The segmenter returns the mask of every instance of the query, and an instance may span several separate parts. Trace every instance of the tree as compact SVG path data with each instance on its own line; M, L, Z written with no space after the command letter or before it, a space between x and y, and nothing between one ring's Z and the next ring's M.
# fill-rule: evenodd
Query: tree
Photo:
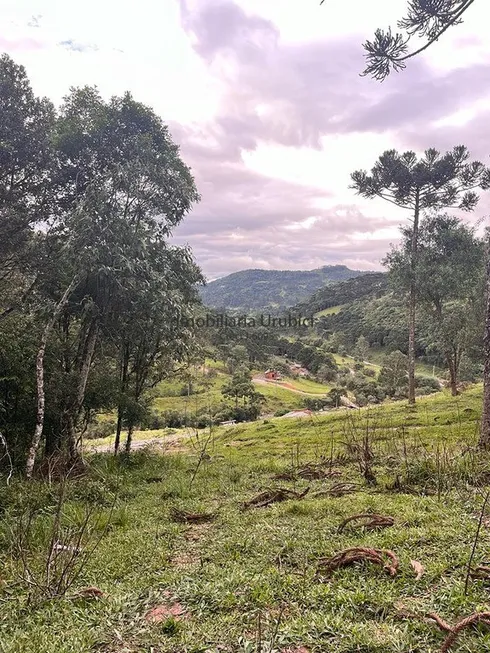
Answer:
M490 449L490 229L486 228L486 272L485 276L486 286L485 327L483 340L484 360L484 370L483 377L484 381L483 396L482 413L480 430L479 447L486 449Z
M32 251L38 242L33 236L33 227L48 219L53 220L56 191L54 183L55 159L51 139L51 134L55 119L54 106L46 99L37 98L34 94L24 67L16 64L7 54L0 56L0 317L4 317L19 306L31 290L36 277L32 263Z
M255 387L252 381L252 376L250 371L247 366L241 365L237 367L229 384L222 388L222 392L223 396L233 398L235 401L235 408L238 408L238 402L241 397L243 399L244 405L246 400L253 401L256 395Z
M473 210L479 198L474 189L490 187L490 171L480 162L469 162L469 152L465 146L455 146L453 150L442 155L433 148L426 150L422 158L418 158L414 152L409 151L401 154L394 150L390 150L381 155L369 174L362 170L354 172L351 176L353 183L351 187L360 195L366 198L379 197L401 208L409 210L412 214L412 237L410 245L410 282L408 307L409 313L408 323L409 333L408 358L409 402L415 404L415 342L416 294L415 276L416 272L419 223L421 212L430 209L436 210L446 207L455 207L467 211Z
M176 316L182 301L194 301L190 292L177 283L175 270L162 257L168 250L166 242L171 231L183 218L193 203L199 199L191 173L180 158L177 146L172 142L167 128L151 109L134 101L129 94L105 103L93 88L73 89L60 111L53 138L59 154L60 166L58 177L62 190L59 195L60 218L44 239L50 250L50 259L40 278L45 296L54 307L46 312L46 325L38 353L38 417L29 457L29 468L42 435L44 406L43 379L43 362L47 339L55 326L64 352L61 373L64 379L64 391L60 399L58 428L54 429L46 442L47 452L66 449L72 459L76 455L76 430L82 410L90 372L105 328L130 310L134 323L144 330L146 315L135 314L135 296L148 303L150 296L160 307L165 301ZM138 396L142 392L145 380L139 379ZM200 278L192 272L193 282Z
M145 393L176 371L176 365L183 367L196 348L196 329L189 326L191 314L198 302L196 286L204 280L188 250L176 247L168 248L162 243L152 250L149 260L153 274L140 285L134 284L123 311L110 326L110 335L118 344L120 367L120 385L115 450L117 454L120 442L121 427L124 420L128 431L125 448L127 454L130 450L133 430L139 414L134 408L142 405L146 408Z
M402 71L406 66L405 62L423 52L439 39L451 26L461 24L463 15L476 0L408 0L408 11L406 17L398 21L398 28L405 33L392 33L390 28L386 31L377 28L373 41L366 41L363 46L366 52L367 66L362 76L369 75L382 82L392 71ZM409 41L415 36L426 39L425 44L408 53Z
M244 345L238 344L232 347L230 351L226 362L229 372L233 374L240 366L246 366L249 359L249 355L247 349Z
M369 348L369 343L365 336L361 335L357 340L355 344L354 353L354 358L358 361L363 362L367 359Z
M395 350L387 356L381 369L378 380L380 384L384 386L388 392L389 395L394 396L397 392L402 391L406 392L408 384L407 369L407 356L398 350Z
M458 373L463 354L467 351L475 322L480 316L481 311L474 310L481 306L482 285L479 281L483 267L483 244L475 237L474 230L460 222L457 218L439 214L420 223L415 284L418 301L429 317L428 337L432 339L433 346L443 354L449 372L452 395L457 396ZM393 284L397 290L407 293L410 289L410 268L412 229L405 229L403 241L400 247L391 251L385 259Z

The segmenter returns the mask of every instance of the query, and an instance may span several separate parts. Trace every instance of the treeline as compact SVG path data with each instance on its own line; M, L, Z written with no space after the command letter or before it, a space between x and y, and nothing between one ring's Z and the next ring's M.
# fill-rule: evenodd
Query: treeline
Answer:
M415 354L419 360L446 368L453 395L458 394L458 380L476 380L482 376L485 296L485 248L483 240L477 237L473 228L453 217L444 214L424 218L419 227L417 261L414 281L418 308L415 319ZM338 314L324 316L319 322L319 330L331 345L332 351L352 351L359 337L365 337L371 347L408 354L407 324L408 314L408 298L413 276L410 268L412 228L404 230L401 245L389 253L384 261L388 269L386 292L379 297L377 289L346 306Z
M24 68L5 55L0 58L0 434L13 462L31 476L37 455L62 454L71 463L78 458L80 439L98 410L117 409L117 441L123 428L128 430L127 450L130 446L132 429L146 409L145 391L192 357L197 343L191 328L179 328L179 320L191 313L198 300L196 287L203 279L188 250L168 245L168 236L199 198L191 172L183 162L166 126L151 109L135 101L129 93L105 102L94 87L72 88L57 110L48 99L35 97Z
M385 273L368 273L360 276L324 287L317 291L306 301L300 303L294 308L298 313L307 314L314 314L328 308L349 304L358 299L364 298L369 295L380 295L386 292L388 285L387 277Z
M352 270L342 265L332 265L309 271L283 270L246 270L234 273L220 279L211 282L201 289L200 293L204 303L213 308L252 310L263 310L268 309L276 311L293 306L297 303L307 298L318 289L328 284L356 277L365 273Z

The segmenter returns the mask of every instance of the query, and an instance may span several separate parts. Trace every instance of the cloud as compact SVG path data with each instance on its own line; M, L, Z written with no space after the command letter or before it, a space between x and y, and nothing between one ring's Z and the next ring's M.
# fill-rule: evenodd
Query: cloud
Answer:
M206 272L214 277L255 261L264 267L310 268L330 262L371 261L371 267L379 269L379 262L397 234L396 229L407 217L382 202L363 203L348 190L350 172L364 165L369 169L382 152L390 147L423 150L444 140L446 149L455 145L453 129L451 143L448 130L438 130L432 125L448 114L471 106L486 93L481 81L490 77L490 60L449 70L436 70L423 58L415 59L403 74L396 75L383 85L358 75L363 68L361 35L347 35L321 41L293 43L282 41L279 28L266 18L252 14L229 0L203 0L193 4L188 0L182 2L182 24L192 40L194 50L225 85L221 105L213 120L196 128L171 125L175 139L181 144L182 154L195 173L203 200L176 233L178 241L189 240ZM278 179L275 173L302 160L310 165L285 179ZM470 126L461 141L471 144L477 140L474 128ZM314 167L313 151L318 151L317 163L325 162L323 180ZM294 175L303 183L292 182ZM290 163L283 163L291 152Z
M13 39L10 39L0 36L0 51L11 52L13 53L23 51L41 50L45 45L40 41L36 39L28 37L21 37Z
M32 15L28 22L27 23L28 27L39 28L41 24L41 19L44 17L40 14L36 14L38 15Z
M490 145L487 126L490 115L488 84L490 61L484 4L475 3L463 25L451 30L423 56L412 59L403 73L393 75L382 84L358 75L364 67L362 43L379 26L394 25L406 8L406 0L392 0L388 3L358 3L354 15L351 3L316 4L290 0L198 0L140 0L137 7L129 0L87 0L83 7L60 3L40 10L40 0L10 1L9 8L0 7L0 20L10 28L0 46L26 66L37 92L59 102L71 85L96 84L106 98L130 90L137 99L154 107L168 125L185 161L193 170L202 199L175 233L176 242L188 242L209 278L246 267L307 269L338 262L375 270L407 214L381 201L364 201L348 189L351 171L370 167L386 148L423 150L432 145L444 150L464 142L475 156L487 162ZM475 217L490 209L490 199L483 198Z
M95 52L99 50L99 46L92 44L81 43L71 39L67 40L59 41L58 45L68 50L81 53L86 52Z

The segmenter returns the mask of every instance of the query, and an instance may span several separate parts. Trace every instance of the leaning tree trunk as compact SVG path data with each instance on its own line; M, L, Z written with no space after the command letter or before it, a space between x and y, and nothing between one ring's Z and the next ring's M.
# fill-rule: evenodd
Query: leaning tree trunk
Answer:
M132 438L133 433L134 429L134 426L131 422L128 427L127 438L125 444L125 454L129 454L131 450Z
M447 362L450 379L450 384L451 394L453 397L458 396L459 393L457 385L457 362L450 353L446 353L446 362Z
M419 216L420 209L419 196L419 192L417 189L415 200L414 219L411 243L410 264L410 280L409 303L409 331L408 354L408 394L409 404L415 405L415 341L416 319L416 302L417 298L416 291L416 260L418 244Z
M70 296L78 282L78 277L75 277L65 291L62 297L56 306L51 317L45 327L36 359L37 406L36 419L36 425L29 449L26 462L25 472L27 479L32 476L35 460L43 432L45 412L44 366L44 361L47 344L51 333L57 320L67 303Z
M98 334L98 322L96 317L92 316L83 347L83 353L79 362L79 370L76 391L72 402L68 410L65 435L67 445L70 458L74 461L78 456L76 441L76 428L79 416L81 412L85 396L86 387L95 350Z
M114 446L114 454L117 455L119 450L121 437L123 418L123 412L124 410L122 398L126 393L127 389L127 384L129 360L129 347L125 344L123 348L123 358L121 366L120 389L120 396L118 404L116 434Z
M483 399L482 414L480 432L479 446L486 449L490 448L490 238L487 244L486 279L486 294L487 292L485 319L484 346L484 366L483 389Z

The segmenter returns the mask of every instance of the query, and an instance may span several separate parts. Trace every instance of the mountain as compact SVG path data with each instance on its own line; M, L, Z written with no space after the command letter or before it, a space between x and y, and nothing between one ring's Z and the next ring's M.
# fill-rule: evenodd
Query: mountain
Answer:
M340 308L349 305L358 300L364 300L372 296L379 296L388 292L388 278L386 273L380 273L373 272L369 273L364 273L338 283L321 288L315 292L308 298L298 303L295 307L295 311L305 315L312 314L318 314L324 311L335 315L336 311L328 311L328 309Z
M352 270L342 265L328 265L311 271L273 270L250 269L234 273L211 282L200 290L203 303L211 308L242 309L262 310L267 309L275 310L290 307L306 299L318 290L326 285L365 275L370 273Z

